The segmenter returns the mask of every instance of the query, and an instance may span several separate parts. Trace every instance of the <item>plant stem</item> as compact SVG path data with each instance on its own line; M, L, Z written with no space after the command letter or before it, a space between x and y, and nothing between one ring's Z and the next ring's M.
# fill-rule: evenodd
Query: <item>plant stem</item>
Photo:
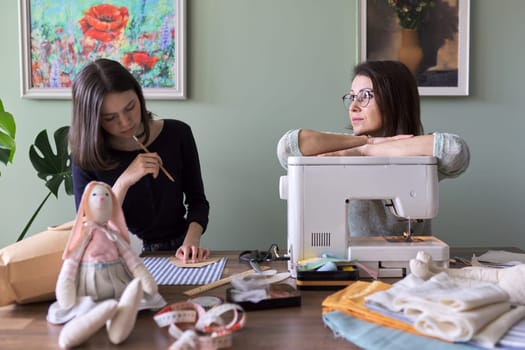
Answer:
M51 191L50 191L38 207L24 228L22 232L19 237L18 236L17 242L23 239L28 230L36 217L41 209L52 193Z

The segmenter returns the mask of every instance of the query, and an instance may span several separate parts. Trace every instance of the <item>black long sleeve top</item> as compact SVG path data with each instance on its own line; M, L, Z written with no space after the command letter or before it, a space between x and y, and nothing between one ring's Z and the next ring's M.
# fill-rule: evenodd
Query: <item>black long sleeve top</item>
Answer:
M129 188L122 207L129 230L145 241L151 243L158 243L179 238L185 236L190 222L197 222L206 230L209 213L209 203L206 199L196 144L190 127L184 122L167 118L159 135L148 147L150 152L157 152L163 161L163 165L170 174L174 177L175 181L171 182L161 171L155 180L151 175L145 176L135 184ZM73 183L76 207L78 208L85 186L91 181L100 181L112 186L121 174L125 170L141 151L123 151L110 149L109 153L112 158L118 161L118 167L107 171L87 171L73 164L72 169Z

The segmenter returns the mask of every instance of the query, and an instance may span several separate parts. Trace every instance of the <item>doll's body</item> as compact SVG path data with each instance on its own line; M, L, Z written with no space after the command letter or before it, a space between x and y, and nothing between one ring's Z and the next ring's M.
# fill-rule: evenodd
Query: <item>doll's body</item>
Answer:
M118 249L117 248L110 238L110 237L114 238L116 236L105 232L100 229L94 228L91 235L89 242L83 254L81 262L84 263L100 263L116 261L119 259Z
M67 323L60 334L59 345L63 348L68 348L82 343L106 324L110 341L116 344L120 343L128 337L134 325L138 309L157 309L167 304L158 293L156 283L143 264L141 259L130 249L128 232L124 220L121 208L117 207L115 198L109 186L98 182L92 182L86 187L75 225L64 253L64 262L57 281L56 292L57 301L49 307L47 320L52 323ZM85 211L86 222L82 220Z

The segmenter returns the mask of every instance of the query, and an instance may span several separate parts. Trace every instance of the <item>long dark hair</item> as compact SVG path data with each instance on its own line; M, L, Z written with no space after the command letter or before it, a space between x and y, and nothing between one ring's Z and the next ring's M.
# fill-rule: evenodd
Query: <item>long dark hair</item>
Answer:
M69 132L69 142L71 151L72 161L81 168L88 170L107 170L115 167L117 163L109 157L107 147L107 135L100 125L101 108L104 98L108 93L134 90L139 100L141 111L141 119L144 129L145 142L147 143L150 133L148 121L152 119L152 115L147 111L141 86L129 71L117 61L102 58L89 63L80 70L73 83L72 90L73 112L71 126Z
M420 99L415 78L405 65L397 61L367 61L357 65L354 69L354 76L366 76L372 81L375 99L382 117L383 132L383 136L393 136L399 134L405 134L420 135L424 133L420 113Z

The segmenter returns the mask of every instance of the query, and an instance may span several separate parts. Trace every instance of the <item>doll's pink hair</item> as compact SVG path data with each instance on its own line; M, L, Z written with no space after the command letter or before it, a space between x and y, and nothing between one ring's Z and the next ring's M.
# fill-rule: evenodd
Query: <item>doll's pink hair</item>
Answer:
M76 219L71 232L63 254L63 259L69 258L71 254L78 246L83 238L83 223L86 218L87 210L87 200L93 189L96 185L100 185L106 188L112 197L112 213L108 223L108 228L116 232L129 244L130 242L129 234L122 209L111 187L105 183L96 181L92 181L85 187L77 213Z

